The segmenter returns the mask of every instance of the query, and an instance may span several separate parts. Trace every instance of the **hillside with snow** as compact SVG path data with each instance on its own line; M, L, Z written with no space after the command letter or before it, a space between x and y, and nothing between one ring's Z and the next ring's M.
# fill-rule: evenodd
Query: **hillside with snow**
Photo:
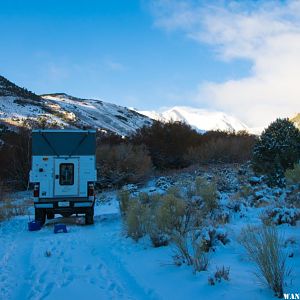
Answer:
M201 132L212 130L237 131L246 130L248 131L249 129L246 125L237 119L231 116L221 112L182 106L175 106L175 107L165 110L161 112L149 111L139 111L140 113L145 115L153 119L165 122L172 121L181 121L186 123L190 125L195 129Z
M82 99L70 96L63 93L44 95L39 96L23 88L19 87L0 75L0 121L6 125L13 126L21 126L26 119L35 121L42 118L48 122L58 127L83 128L94 128L101 129L121 135L128 135L144 125L150 125L152 120L146 116L140 114L133 110L117 105L94 99Z
M143 126L151 124L151 119L133 110L117 105L94 99L83 99L74 97L63 93L56 94L42 95L42 98L47 106L51 107L55 111L63 111L70 114L71 119L76 125L76 127L84 126L104 129L113 132L117 134L126 136Z

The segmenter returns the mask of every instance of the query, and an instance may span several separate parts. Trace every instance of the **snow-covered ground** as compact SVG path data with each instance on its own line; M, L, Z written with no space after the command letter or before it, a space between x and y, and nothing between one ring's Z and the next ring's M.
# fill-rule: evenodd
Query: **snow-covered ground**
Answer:
M210 254L210 263L207 271L193 274L191 267L185 265L175 266L172 261L173 247L167 246L153 249L146 237L137 243L125 236L115 191L99 193L95 213L95 224L91 226L83 226L83 217L58 218L48 221L41 231L31 232L27 230L28 216L22 216L0 223L0 299L119 299L275 299L272 291L258 282L254 274L255 266L248 259L237 238L242 228L247 224L261 224L260 215L266 207L245 207L240 211L231 213L230 222L221 226L227 231L230 243L217 245ZM292 267L292 273L285 288L285 292L300 293L300 237L299 233L300 225L298 220L297 226L284 225L276 226L287 238L293 238L296 242L285 250L294 254L288 259L288 266ZM230 267L229 281L223 281L213 286L208 284L208 277L219 267ZM68 233L53 234L54 223L67 223ZM143 191L156 190L155 182L151 181ZM16 194L21 200L30 197L28 193ZM222 192L222 200L225 204L229 196ZM32 208L28 212L32 219ZM268 198L268 191L263 196Z

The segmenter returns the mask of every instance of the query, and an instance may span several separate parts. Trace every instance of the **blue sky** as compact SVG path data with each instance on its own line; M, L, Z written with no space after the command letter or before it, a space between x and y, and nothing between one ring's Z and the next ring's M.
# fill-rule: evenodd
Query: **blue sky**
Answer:
M0 22L1 30L0 53L0 74L14 82L37 93L65 92L74 96L100 99L122 105L145 110L177 105L186 105L224 111L241 119L252 126L260 126L277 116L284 116L296 112L296 96L300 95L292 78L288 78L282 89L277 91L273 86L279 87L278 80L270 75L268 71L275 68L276 74L291 74L290 69L285 70L286 63L299 69L298 54L290 53L290 44L298 48L299 32L299 22L300 8L296 1L246 1L152 0L84 0L42 0L0 0ZM282 47L280 55L276 54L278 48L274 43L281 39L286 42L286 47ZM294 95L285 97L285 92L292 89ZM293 76L298 75L296 68L291 67Z
M195 105L191 97L200 81L220 81L241 76L248 72L247 64L240 61L228 63L217 61L212 47L204 44L200 47L195 42L176 32L166 32L156 27L148 3L134 0L72 1L31 1L2 1L0 11L1 37L0 60L1 74L20 85L38 93L64 92L81 97L94 97L127 106L132 106L142 109L155 109L159 107L183 104Z

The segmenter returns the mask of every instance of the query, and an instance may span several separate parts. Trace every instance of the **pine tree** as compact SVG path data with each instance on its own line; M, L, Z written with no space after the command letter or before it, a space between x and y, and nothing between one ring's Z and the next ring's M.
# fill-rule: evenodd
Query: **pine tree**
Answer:
M271 123L268 128L264 130L260 138L254 147L252 165L255 172L258 173L267 175L269 185L275 185L284 186L284 173L286 169L293 167L294 163L298 162L300 158L300 132L290 120L286 119L278 119Z

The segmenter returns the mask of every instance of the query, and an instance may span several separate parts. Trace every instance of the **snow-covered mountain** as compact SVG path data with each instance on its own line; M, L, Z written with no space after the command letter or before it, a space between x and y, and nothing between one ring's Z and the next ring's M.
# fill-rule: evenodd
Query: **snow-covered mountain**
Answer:
M139 111L140 113L149 117L153 119L158 120L165 122L172 120L175 121L181 121L187 123L200 132L212 130L236 131L247 130L248 132L249 128L246 125L237 119L233 117L222 112L212 111L208 110L182 106L176 106L160 112L150 111Z
M43 95L39 96L23 88L19 87L0 75L0 121L6 125L17 126L21 125L26 119L35 120L42 118L46 120L50 123L55 124L60 127L80 128L85 127L101 129L121 135L128 135L144 125L150 125L152 121L150 118L128 108L94 99L82 99L70 96L63 93Z

